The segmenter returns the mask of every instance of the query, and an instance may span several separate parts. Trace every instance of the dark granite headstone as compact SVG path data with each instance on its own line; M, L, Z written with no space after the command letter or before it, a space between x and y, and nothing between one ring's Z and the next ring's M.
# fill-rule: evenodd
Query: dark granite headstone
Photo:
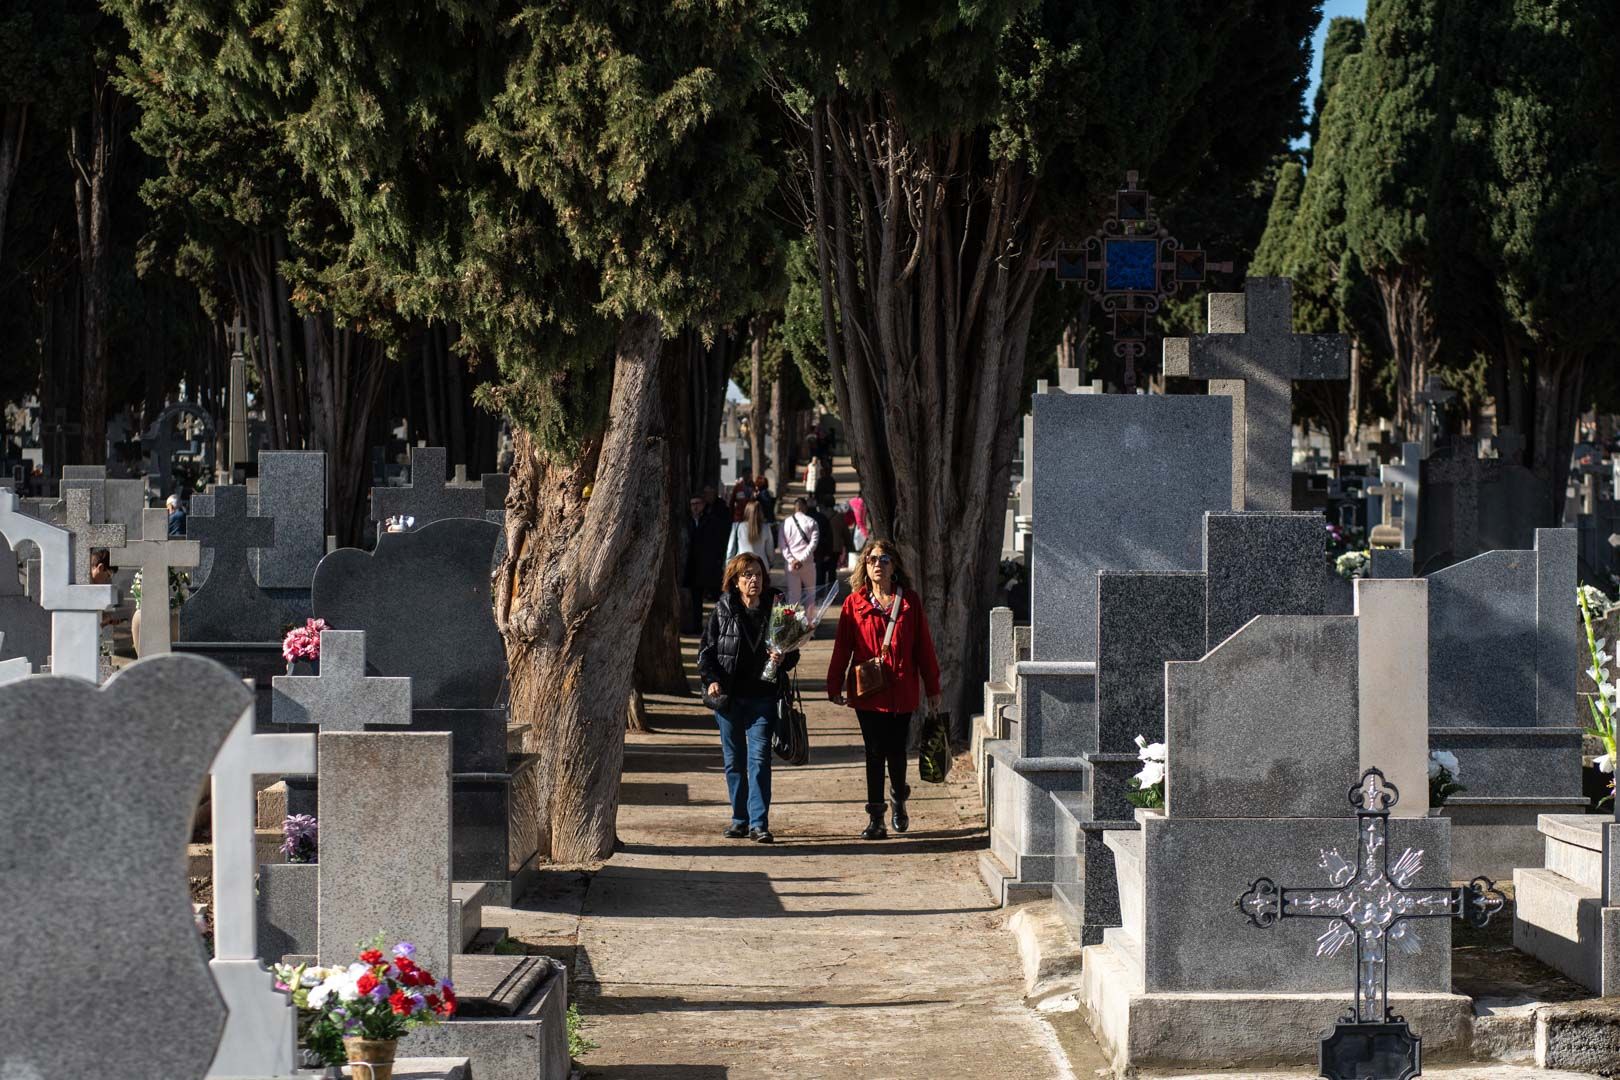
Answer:
M391 517L404 516L414 520L410 530L418 530L438 520L468 518L483 519L486 511L486 494L484 484L446 483L447 450L437 447L415 447L410 450L410 484L403 487L373 487L371 515L373 521L380 523Z
M1256 615L1317 615L1323 612L1325 523L1320 513L1259 512L1215 513L1205 515L1204 565L1207 576L1207 647L1213 649Z
M207 1072L227 1017L191 914L185 857L196 801L215 754L250 702L248 693L227 671L194 657L169 655L142 659L116 675L101 690L82 680L53 676L24 679L0 688L0 745L7 760L55 765L13 770L0 788L0 828L11 838L0 879L0 952L17 971L71 973L70 977L34 980L0 1012L0 1074L9 1078L129 1077L133 1080L200 1080ZM157 995L128 994L87 1023L84 1008L89 987L112 994L137 972L145 985L163 988Z
M274 542L274 521L268 517L249 516L246 489L238 485L221 485L214 489L214 514L205 516L194 512L187 519L187 538L198 540L205 552L213 551L213 564L206 581L191 594L179 610L180 640L194 642L280 642L287 627L306 619L308 607L294 596L262 590L254 579L247 559L249 549L271 547Z
M310 589L313 572L326 551L326 514L327 498L326 453L315 451L267 451L258 455L259 489L252 506L257 513L275 520L274 547L251 550L250 559L257 582L264 588Z
M506 672L505 652L492 612L490 567L501 528L486 520L460 518L438 521L408 532L381 534L375 552L344 548L327 555L317 567L313 591L313 613L334 629L365 630L368 672L385 676L412 677L412 702L416 709L486 709L498 704Z

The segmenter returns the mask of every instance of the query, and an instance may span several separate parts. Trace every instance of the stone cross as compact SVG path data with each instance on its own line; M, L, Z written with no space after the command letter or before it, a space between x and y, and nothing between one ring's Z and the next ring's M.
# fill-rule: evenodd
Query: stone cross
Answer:
M1368 450L1376 455L1381 464L1390 462L1401 445L1391 437L1392 433L1386 430L1380 429L1378 433L1379 439L1368 444Z
M0 488L0 532L13 549L26 540L34 543L40 550L40 605L52 613L51 662L52 674L69 675L97 683L99 674L100 613L115 603L113 586L73 583L70 533L22 513L16 494Z
M1416 545L1420 502L1422 447L1419 443L1408 442L1401 445L1401 454L1399 460L1384 459L1385 463L1380 465L1380 480L1384 486L1399 485L1401 498L1401 512L1400 521L1402 536L1401 548L1414 549Z
M210 966L228 1010L227 1025L208 1076L277 1078L293 1076L296 1068L297 1016L288 996L274 989L273 977L258 958L256 898L255 775L308 775L316 770L316 740L311 734L254 734L252 707L243 713L214 760L211 770L215 951Z
M1164 374L1209 380L1209 392L1233 398L1232 505L1233 510L1287 510L1291 508L1292 411L1293 381L1340 379L1348 377L1349 340L1340 334L1296 334L1292 332L1291 283L1287 278L1248 278L1243 293L1211 293L1208 305L1209 334L1164 340Z
M408 725L411 718L411 679L407 677L366 677L365 631L322 630L320 637L320 674L316 676L275 676L272 680L272 722L316 724L324 731L363 731L367 725Z
M142 594L138 602L141 618L138 646L142 657L169 652L171 648L169 574L170 568L195 568L200 560L200 544L194 540L169 539L167 533L167 515L165 510L149 508L142 511L142 539L129 541L122 547L111 552L114 566L139 568L142 576Z
M271 547L274 543L274 518L249 514L246 487L239 485L217 485L214 490L214 513L209 516L194 514L187 516L187 536L214 552L213 565L209 572L210 579L223 573L252 580L247 555L248 549Z
M91 522L91 493L83 488L65 491L64 498L66 504L65 525L72 536L73 560L73 583L79 585L90 585L90 559L92 548L116 549L126 546L126 531L125 526Z
M1367 488L1365 493L1370 496L1381 497L1381 523L1373 532L1380 534L1370 539L1381 547L1389 539L1401 536L1401 531L1395 527L1395 497L1402 494L1400 485L1382 483Z
M372 519L380 524L389 518L401 515L414 518L412 529L418 529L434 521L449 518L484 518L485 500L482 484L446 484L447 454L443 447L413 447L410 451L410 485L402 487L373 487L372 492Z
M1423 421L1423 451L1426 457L1434 449L1436 429L1439 409L1457 397L1457 393L1446 388L1442 379L1436 375L1430 375L1426 381L1424 390L1415 395L1415 401L1424 406Z
M1402 952L1415 953L1420 946L1408 921L1417 918L1456 917L1481 927L1505 904L1505 897L1485 878L1475 878L1468 886L1457 888L1409 888L1422 867L1422 850L1407 849L1391 863L1388 844L1388 817L1400 794L1377 768L1368 768L1348 798L1357 815L1358 850L1355 862L1343 858L1336 849L1322 852L1322 865L1328 870L1331 884L1325 888L1280 888L1268 878L1258 878L1236 904L1254 926L1268 929L1281 919L1299 917L1332 920L1318 939L1317 956L1336 956L1346 945L1355 944L1357 963L1354 1016L1357 1023L1375 1023L1388 1021L1388 945L1395 944Z

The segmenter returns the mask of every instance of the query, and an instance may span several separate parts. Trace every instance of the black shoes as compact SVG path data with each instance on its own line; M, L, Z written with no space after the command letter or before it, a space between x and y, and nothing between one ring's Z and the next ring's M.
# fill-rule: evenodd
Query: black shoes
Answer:
M774 843L774 837L768 829L751 829L748 835L750 839L756 842L764 844L769 844Z
M741 839L749 835L748 831L743 825L737 824L731 824L723 832L724 837L730 839Z
M893 791L893 804L892 825L896 832L905 833L909 828L910 821L906 803L911 790L909 786Z
M869 824L859 835L862 840L879 840L888 838L883 819L884 803L866 804L866 809L869 819Z

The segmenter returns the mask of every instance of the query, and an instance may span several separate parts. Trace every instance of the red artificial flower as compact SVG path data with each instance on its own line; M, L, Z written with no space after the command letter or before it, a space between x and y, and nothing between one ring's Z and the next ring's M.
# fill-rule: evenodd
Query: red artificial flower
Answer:
M394 961L395 966L401 973L405 973L418 969L415 963L409 956L397 956Z
M370 949L359 953L359 960L368 965L377 965L383 963L384 959L384 955L380 950Z
M397 990L389 997L388 1002L393 1012L400 1015L409 1015L412 1006L410 1001L402 990Z
M371 993L378 985L378 980L374 974L367 972L359 977L356 984L356 988L361 995L366 995Z
M448 1017L456 1011L457 1005L457 999L452 989L448 987L442 987L444 1002L444 1007L441 1016Z

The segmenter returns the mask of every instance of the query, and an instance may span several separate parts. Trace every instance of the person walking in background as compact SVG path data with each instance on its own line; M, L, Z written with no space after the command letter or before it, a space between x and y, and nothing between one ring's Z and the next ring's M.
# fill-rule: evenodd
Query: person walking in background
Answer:
M750 551L735 556L726 564L721 593L704 629L698 654L698 669L705 688L704 700L714 711L721 738L723 762L731 808L731 820L722 835L734 839L749 838L764 844L775 841L768 824L771 793L771 733L785 674L797 664L798 650L784 655L767 646L765 639L776 591L767 585L768 572L764 563ZM760 679L767 662L775 660L780 673L773 682Z
M804 477L805 489L813 495L821 483L823 464L819 457L812 456L807 464Z
M808 512L817 525L818 539L815 555L815 582L818 590L823 589L836 578L836 550L835 537L829 515L820 505L813 501Z
M748 505L743 521L732 525L726 555L728 563L739 554L746 553L754 554L768 567L775 547L773 533L767 522L762 502L757 499Z
M746 506L756 498L755 492L748 476L739 476L732 489L729 501L729 509L730 519L734 524L743 520L743 516Z
M173 538L184 538L186 534L187 513L178 494L170 494L166 500L165 504L167 512L167 536Z
M870 534L863 497L857 494L848 501L853 520L852 550L859 552L863 550L866 540Z
M930 710L937 712L941 706L939 667L926 616L898 561L896 549L887 540L869 541L851 578L851 595L844 601L826 682L828 697L835 704L855 707L865 749L867 826L859 835L867 840L885 839L883 781L887 770L893 801L892 825L897 832L907 832L910 823L906 805L911 790L906 781L906 762L911 718L919 703L919 680L927 692Z
M776 495L770 488L768 477L762 475L754 476L753 482L755 499L761 503L765 521L769 523L774 521L777 501Z
M804 497L795 500L795 512L782 522L780 548L786 570L786 602L792 605L813 595L815 581L815 558L820 535L815 521L808 513L809 503Z
M702 612L705 587L707 554L706 547L709 526L705 499L695 495L689 501L689 509L681 538L681 575L678 583L683 592L682 634L699 634L702 628Z

